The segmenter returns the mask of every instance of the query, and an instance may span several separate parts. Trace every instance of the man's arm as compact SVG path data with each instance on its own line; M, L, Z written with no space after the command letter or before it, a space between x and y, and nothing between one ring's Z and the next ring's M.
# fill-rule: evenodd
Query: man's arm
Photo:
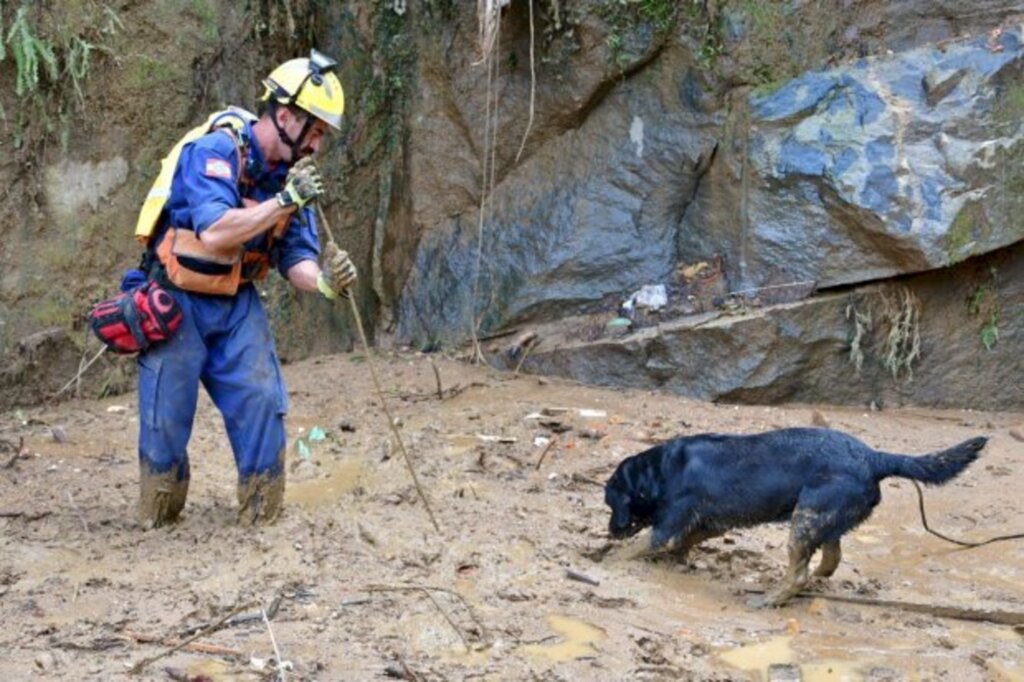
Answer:
M313 292L318 290L317 279L321 272L319 264L314 260L301 260L287 270L287 278L292 285L296 288L303 291Z
M277 199L273 197L251 207L228 209L220 218L199 234L200 239L206 247L213 251L221 253L231 253L246 242L273 227L282 216L290 215L296 211L296 205L281 206Z

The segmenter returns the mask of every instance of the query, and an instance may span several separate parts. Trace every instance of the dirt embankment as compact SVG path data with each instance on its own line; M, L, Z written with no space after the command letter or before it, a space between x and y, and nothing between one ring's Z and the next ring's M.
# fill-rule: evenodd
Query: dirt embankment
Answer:
M769 586L784 574L786 530L778 526L733 532L692 552L689 564L637 558L645 537L623 545L608 542L602 484L617 462L663 438L706 431L741 432L828 423L884 450L923 454L982 433L992 438L981 459L952 484L926 492L930 523L952 536L978 538L1024 530L1021 500L1024 415L950 411L866 411L823 407L721 407L650 392L597 389L560 381L492 372L437 358L443 401L427 356L393 355L381 366L386 390L442 531L434 532L390 437L362 355L336 355L287 367L291 403L287 510L276 526L252 531L234 525L234 466L218 413L204 397L192 441L193 484L183 521L170 529L142 533L135 524L137 413L132 396L5 413L0 418L0 544L0 613L5 623L0 671L6 679L118 679L132 666L241 608L240 619L145 667L140 679L270 679L276 650L292 666L287 679L346 680L491 680L755 679L772 664L799 666L804 680L871 679L1024 680L1021 633L1010 627L894 608L803 598L780 610L753 610L746 605L751 590ZM875 516L845 539L843 563L834 577L813 589L863 599L989 611L1024 612L1024 545L1017 541L962 552L923 532L909 483L889 480ZM593 579L594 585L567 577L569 568ZM272 610L268 629L255 604Z

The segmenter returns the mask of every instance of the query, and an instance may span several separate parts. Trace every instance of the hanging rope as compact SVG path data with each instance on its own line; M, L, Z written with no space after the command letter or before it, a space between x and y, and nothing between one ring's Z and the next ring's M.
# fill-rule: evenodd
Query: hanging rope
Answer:
M530 63L531 75L529 116L527 126L522 139L515 161L517 164L523 152L528 136L531 130L534 119L535 111L536 70L535 65L535 35L533 5L533 0L527 0L529 11L530 37Z
M435 530L440 534L441 530L418 478L411 458L405 446L397 426L396 421L389 408L376 368L371 350L359 310L354 296L348 295L348 300L366 355L366 361L369 368L373 382L390 428L409 472L418 495L426 511ZM325 233L332 244L337 244L321 207L317 204L316 209Z
M486 364L479 338L479 329L482 322L482 312L478 317L479 282L482 269L484 234L485 223L493 217L493 194L495 182L496 144L498 121L498 98L494 84L497 73L497 61L495 54L500 44L500 6L496 3L489 3L488 6L497 8L493 18L493 27L481 25L481 48L484 54L483 61L487 70L487 83L485 97L485 109L481 172L481 193L478 220L477 247L469 312L474 362Z

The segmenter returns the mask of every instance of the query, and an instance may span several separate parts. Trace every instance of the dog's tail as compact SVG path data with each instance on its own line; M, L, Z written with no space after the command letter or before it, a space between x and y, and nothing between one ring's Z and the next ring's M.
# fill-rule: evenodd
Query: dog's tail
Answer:
M938 485L945 483L957 476L971 463L977 458L987 442L986 437L976 437L945 450L922 456L912 456L883 453L880 461L876 466L876 473L880 474L879 478L895 476L916 480L927 484Z

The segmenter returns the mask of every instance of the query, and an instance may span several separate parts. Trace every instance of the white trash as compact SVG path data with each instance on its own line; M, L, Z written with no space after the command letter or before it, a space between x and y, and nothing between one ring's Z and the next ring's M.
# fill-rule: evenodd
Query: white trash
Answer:
M629 298L621 307L630 312L635 308L644 308L650 311L655 312L665 307L668 302L667 291L665 285L643 285L640 290L633 293Z

